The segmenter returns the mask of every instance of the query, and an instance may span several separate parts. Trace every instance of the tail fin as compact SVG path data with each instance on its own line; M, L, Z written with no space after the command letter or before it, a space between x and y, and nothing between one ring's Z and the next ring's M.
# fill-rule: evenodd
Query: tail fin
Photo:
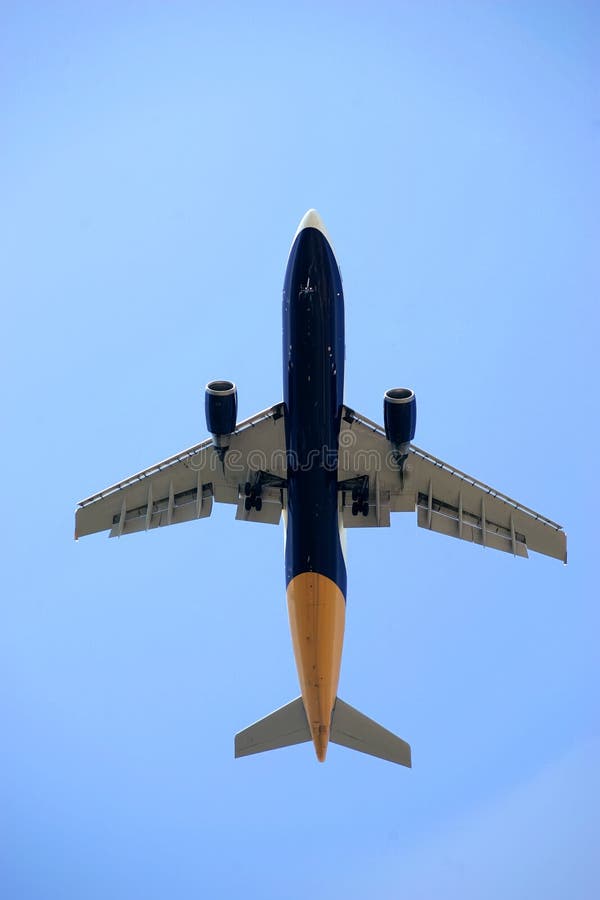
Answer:
M402 765L411 767L411 752L410 745L392 733L345 702L337 698L332 715L332 721L330 733L330 740L334 743Z
M301 696L235 735L235 758L293 745L311 740L311 735L303 703Z

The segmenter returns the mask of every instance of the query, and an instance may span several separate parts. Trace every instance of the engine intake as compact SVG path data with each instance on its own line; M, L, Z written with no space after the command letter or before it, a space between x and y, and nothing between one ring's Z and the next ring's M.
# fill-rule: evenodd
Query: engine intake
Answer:
M385 392L384 399L384 419L386 436L394 448L402 455L407 454L410 442L414 439L416 427L416 398L413 390L406 388L394 388Z
M229 446L231 434L235 431L237 415L237 389L233 382L225 380L211 381L206 385L205 396L205 407L207 428L212 436L213 442L222 460Z

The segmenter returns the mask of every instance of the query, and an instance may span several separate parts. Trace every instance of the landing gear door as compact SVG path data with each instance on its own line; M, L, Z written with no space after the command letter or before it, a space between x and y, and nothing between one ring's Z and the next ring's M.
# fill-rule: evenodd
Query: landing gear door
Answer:
M342 524L345 528L364 527L390 527L390 490L381 490L379 482L379 475L376 471L373 476L360 476L337 483L341 499Z
M280 520L282 509L285 508L287 497L287 489L273 486L263 486L260 495L260 503L255 502L250 506L245 490L245 484L240 484L239 488L236 515L237 520L278 525Z

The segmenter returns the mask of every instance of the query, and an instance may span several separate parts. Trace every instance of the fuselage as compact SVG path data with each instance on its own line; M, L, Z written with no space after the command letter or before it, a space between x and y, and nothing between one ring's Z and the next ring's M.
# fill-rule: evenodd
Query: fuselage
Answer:
M285 564L288 608L293 645L304 705L318 759L325 760L332 712L337 694L345 619L346 571L338 496L338 445L342 410L345 348L344 333L344 305L341 275L334 253L318 214L311 210L302 221L290 250L283 291L283 372L286 438L288 456Z

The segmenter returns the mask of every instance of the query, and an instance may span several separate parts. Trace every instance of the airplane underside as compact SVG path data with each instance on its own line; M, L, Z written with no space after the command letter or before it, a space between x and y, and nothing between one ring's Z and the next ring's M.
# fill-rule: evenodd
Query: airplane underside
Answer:
M214 502L233 504L239 521L285 525L285 578L291 635L301 695L235 736L235 756L244 756L312 740L318 760L325 761L329 741L406 766L412 765L409 744L338 698L338 690L345 624L347 578L344 533L346 528L390 527L392 513L414 512L418 527L526 558L530 549L567 562L566 535L558 524L415 446L416 397L409 388L394 388L384 393L384 428L344 404L343 391L345 355L343 282L332 245L319 215L311 209L301 221L290 250L283 290L283 401L238 424L236 384L228 380L212 381L206 387L206 421L211 438L87 498L77 508L75 538L104 530L114 537L209 517Z

